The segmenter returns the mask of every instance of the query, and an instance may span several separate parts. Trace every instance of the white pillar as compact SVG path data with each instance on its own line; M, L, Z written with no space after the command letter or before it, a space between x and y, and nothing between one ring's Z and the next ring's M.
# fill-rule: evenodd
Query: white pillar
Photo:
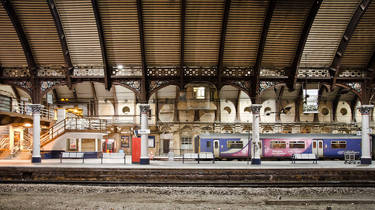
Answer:
M14 152L14 129L12 125L10 125L9 128L9 149L12 155Z
M149 104L140 104L141 124L141 128L139 132L141 133L141 151L140 164L149 164L148 149L148 136L149 132L148 127L148 112L150 108Z
M253 104L251 107L252 112L253 116L252 129L252 157L251 164L256 165L260 165L261 163L260 154L261 156L261 144L259 136L260 131L259 133L260 110L262 106L261 104Z
M369 123L369 116L374 106L372 105L363 105L358 108L361 113L362 117L362 133L361 152L362 150L361 159L361 164L371 164L372 161L371 156L370 140Z
M33 148L32 159L32 163L39 163L41 162L40 147L40 113L42 106L43 105L37 104L29 104L33 114Z
M20 131L20 150L22 151L24 148L23 143L24 145L24 130L22 129L20 129L19 133Z
M66 117L66 115L65 108L58 108L57 111L57 122L63 121Z
M98 140L99 139L95 138L95 152L98 152Z
M82 146L82 140L80 137L78 140L78 152L81 152Z

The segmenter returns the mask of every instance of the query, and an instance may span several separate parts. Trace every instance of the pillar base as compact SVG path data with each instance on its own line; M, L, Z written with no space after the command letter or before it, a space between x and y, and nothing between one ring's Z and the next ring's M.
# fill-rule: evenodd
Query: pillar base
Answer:
M368 165L372 163L372 159L370 158L361 158L361 164Z
M148 158L141 158L140 160L140 164L143 165L149 165L150 163L150 159Z
M41 157L32 157L32 163L41 163Z
M251 164L254 165L260 165L261 163L261 159L257 159L253 158L255 159L251 159Z

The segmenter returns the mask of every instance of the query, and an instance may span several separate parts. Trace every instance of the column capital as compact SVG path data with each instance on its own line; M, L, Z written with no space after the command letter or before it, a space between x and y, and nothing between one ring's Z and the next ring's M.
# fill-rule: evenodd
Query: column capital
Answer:
M150 105L148 104L139 104L141 114L142 113L148 113L149 109L150 109Z
M369 115L371 111L374 107L374 105L362 105L358 107L357 107L362 115Z
M36 113L34 114L38 114L40 113L43 106L44 105L38 104L28 104L27 106L30 108L33 114Z
M252 104L251 106L251 110L253 114L259 114L262 106L262 104Z

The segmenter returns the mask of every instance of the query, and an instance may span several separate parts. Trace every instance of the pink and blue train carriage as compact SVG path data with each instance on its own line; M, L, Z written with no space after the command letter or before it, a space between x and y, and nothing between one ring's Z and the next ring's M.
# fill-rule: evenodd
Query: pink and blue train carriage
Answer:
M361 151L361 136L354 135L320 134L260 134L262 157L266 159L289 159L293 154L312 153L316 154L319 158L334 159L344 159L344 151L352 151L357 152L360 157ZM251 143L251 135L245 134L203 134L196 137L195 143L200 145L196 147L201 152L213 152L216 159L244 159L250 157L252 148L249 148L249 141Z

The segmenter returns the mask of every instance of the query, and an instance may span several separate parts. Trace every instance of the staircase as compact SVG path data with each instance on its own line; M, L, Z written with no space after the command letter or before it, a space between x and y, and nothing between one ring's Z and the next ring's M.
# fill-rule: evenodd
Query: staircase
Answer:
M52 142L61 136L68 132L99 132L101 133L106 132L107 128L107 121L102 119L96 118L87 117L83 118L73 117L68 117L63 120L55 124L51 127L49 128L47 132L43 133L40 138L40 143L41 147L42 147Z

